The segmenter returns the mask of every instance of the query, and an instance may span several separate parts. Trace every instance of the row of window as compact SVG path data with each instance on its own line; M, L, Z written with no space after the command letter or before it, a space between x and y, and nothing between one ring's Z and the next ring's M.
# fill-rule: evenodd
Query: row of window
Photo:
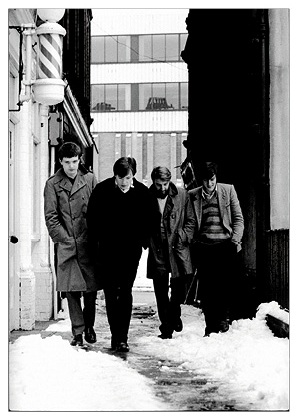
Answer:
M187 34L154 34L150 35L103 36L93 36L91 39L91 63L114 63L137 62L154 62L177 61L182 61L180 54L184 49L187 37Z
M141 111L164 110L188 110L188 82L180 83L155 83L133 84L121 84L91 85L91 107L92 111L97 111L101 112L110 111Z

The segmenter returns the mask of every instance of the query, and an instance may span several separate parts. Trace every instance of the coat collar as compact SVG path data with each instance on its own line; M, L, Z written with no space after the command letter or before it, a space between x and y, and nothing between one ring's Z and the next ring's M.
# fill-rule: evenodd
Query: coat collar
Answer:
M77 175L75 180L73 184L72 184L70 180L65 173L61 167L56 173L55 176L55 182L60 183L60 187L67 191L72 195L73 194L83 187L86 183L84 176L84 175L80 169L78 169Z
M169 196L172 197L176 196L178 194L178 190L174 183L170 182L169 189ZM150 192L154 194L154 188L155 188L153 184L149 187Z

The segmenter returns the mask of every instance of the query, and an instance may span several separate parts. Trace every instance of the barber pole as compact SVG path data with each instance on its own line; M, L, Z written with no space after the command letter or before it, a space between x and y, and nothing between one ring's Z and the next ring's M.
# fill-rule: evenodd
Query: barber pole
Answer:
M39 35L39 48L37 74L37 79L41 79L52 78L60 79L62 76L62 37L60 34L48 33L43 33ZM43 31L46 30L43 26Z
M36 101L46 105L54 105L63 101L65 84L62 78L62 61L63 37L66 33L65 29L55 21L55 17L50 21L48 21L40 25L36 30L38 38L37 69L36 80L33 86L34 96ZM42 11L39 14L42 20Z

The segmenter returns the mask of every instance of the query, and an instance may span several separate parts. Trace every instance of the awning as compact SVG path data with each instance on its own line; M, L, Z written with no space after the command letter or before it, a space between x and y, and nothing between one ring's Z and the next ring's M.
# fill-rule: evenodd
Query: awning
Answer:
M91 146L93 143L98 154L98 150L95 142L92 136L89 131L85 121L81 113L76 99L73 94L69 85L65 79L66 84L65 93L63 104L64 109L78 137L85 147Z

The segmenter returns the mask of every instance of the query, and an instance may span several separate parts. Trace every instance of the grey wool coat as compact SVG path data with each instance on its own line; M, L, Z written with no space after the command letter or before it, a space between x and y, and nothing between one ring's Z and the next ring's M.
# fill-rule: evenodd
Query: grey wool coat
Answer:
M195 230L196 224L195 216L188 192L185 189L177 187L171 182L170 184L168 197L163 214L163 223L168 240L168 249L171 277L176 278L193 273L193 268L191 257L190 248ZM161 238L160 234L161 214L159 210L158 202L153 193L153 185L149 189L152 197L151 228L147 266L147 278L153 278L165 269L161 262L160 254L161 252Z
M95 275L94 266L91 262L90 256L87 230L86 215L88 202L92 191L97 183L95 176L91 173L85 173L79 169L73 185L62 169L59 169L54 175L47 180L44 190L44 207L45 221L50 236L56 246L57 254L57 291L95 291L100 289L98 280Z

